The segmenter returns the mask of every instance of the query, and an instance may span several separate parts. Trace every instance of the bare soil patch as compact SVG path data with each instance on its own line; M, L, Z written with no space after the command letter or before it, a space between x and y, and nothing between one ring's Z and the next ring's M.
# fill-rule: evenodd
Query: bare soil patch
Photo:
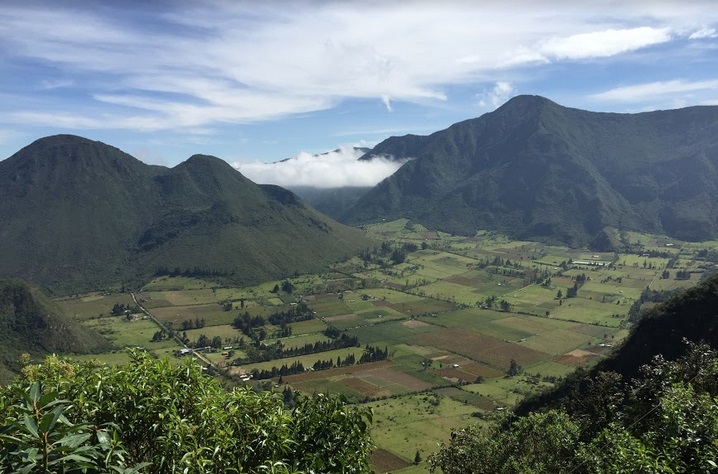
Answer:
M510 360L515 359L521 366L537 361L550 359L550 355L524 346L507 342L494 337L484 335L476 332L458 328L449 328L438 331L416 335L414 339L415 343L435 347L459 354L478 362L486 364L499 370L505 370L509 365Z
M402 458L384 449L379 448L372 452L370 462L375 473L386 473L399 470L410 466L410 463Z
M555 361L562 364L576 367L582 365L586 364L588 361L597 356L594 353L579 349L577 349L556 358L555 357Z
M349 374L353 374L365 371L370 371L390 365L390 361L381 361L364 364L358 364L351 366L335 368L317 371L309 371L299 374L289 375L282 378L288 383L329 378Z
M428 324L418 320L409 320L402 322L402 326L403 325L410 328L415 328L428 326Z
M415 391L425 390L431 388L431 384L404 373L392 370L390 367L386 367L373 371L372 374L373 375L387 381L387 382L403 386Z
M465 286L469 286L470 287L475 286L479 283L475 279L459 275L444 279L445 281Z
M376 385L366 381L360 378L354 377L348 377L337 381L344 385L358 392L368 396L373 397L380 395L378 394L387 393L382 388Z

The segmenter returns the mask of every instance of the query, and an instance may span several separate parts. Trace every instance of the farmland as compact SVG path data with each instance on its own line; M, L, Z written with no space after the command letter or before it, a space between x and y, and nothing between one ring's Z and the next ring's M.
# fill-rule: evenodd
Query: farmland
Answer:
M629 313L646 289L666 291L691 286L715 266L710 258L717 243L684 243L641 234L626 235L632 246L624 253L601 253L511 240L485 231L469 238L433 232L404 220L368 227L367 232L376 237L377 245L319 275L306 275L241 288L215 287L211 282L188 278L158 278L133 294L148 313L111 314L115 304L134 305L129 293L83 295L56 301L82 323L99 329L119 350L96 358L115 365L127 362L121 347L138 347L178 361L174 355L185 343L235 383L248 383L283 392L287 387L307 394L334 393L371 407L375 413L373 435L378 448L372 460L378 472L427 473L426 457L448 438L451 428L499 416L524 396L549 385L579 365L592 364L604 357L630 330ZM341 343L340 337L355 338L351 346ZM423 462L412 464L418 451ZM301 364L302 371L289 370ZM273 376L258 380L263 373Z

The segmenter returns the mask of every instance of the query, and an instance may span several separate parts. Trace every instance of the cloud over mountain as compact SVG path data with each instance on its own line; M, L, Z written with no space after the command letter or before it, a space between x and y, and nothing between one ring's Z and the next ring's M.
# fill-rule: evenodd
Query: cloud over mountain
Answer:
M239 171L254 182L262 184L274 184L286 187L309 186L319 188L359 187L366 187L373 186L399 169L407 160L395 161L387 157L377 157L368 161L358 161L367 150L359 148L346 146L333 151L318 155L302 152L296 156L279 162L271 163L254 162L233 164Z

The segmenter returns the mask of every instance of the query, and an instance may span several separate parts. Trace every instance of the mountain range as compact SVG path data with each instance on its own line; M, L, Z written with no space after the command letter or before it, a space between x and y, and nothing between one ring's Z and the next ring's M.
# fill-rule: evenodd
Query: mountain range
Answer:
M74 292L127 283L137 284L158 273L175 273L228 278L238 284L264 281L298 273L317 271L367 245L366 239L361 231L341 225L307 206L293 193L277 186L254 184L221 159L199 154L172 168L145 164L120 150L102 143L71 135L58 135L37 140L0 163L0 247L4 254L0 262L0 278L21 278L60 292Z
M575 246L588 245L598 249L611 249L615 244L615 229L649 232L686 240L703 240L718 237L718 106L705 106L632 114L596 113L561 106L545 98L534 96L517 96L493 112L461 122L427 136L392 137L380 143L361 159L383 156L412 160L360 198L356 204L341 213L339 220L353 225L405 217L435 229L458 234L473 234L477 229L496 230L518 239L536 239Z

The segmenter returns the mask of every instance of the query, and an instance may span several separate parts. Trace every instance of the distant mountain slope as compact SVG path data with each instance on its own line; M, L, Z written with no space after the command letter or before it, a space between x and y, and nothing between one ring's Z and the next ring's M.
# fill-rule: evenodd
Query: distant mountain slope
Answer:
M38 140L0 163L0 246L5 254L0 261L0 277L19 277L59 291L75 291L140 280L163 268L227 276L240 283L248 283L294 273L312 271L353 252L366 244L363 233L337 223L306 206L291 192L275 186L257 186L219 158L197 155L171 169L147 165L111 146L70 135L59 135Z
M603 230L610 227L666 234L686 241L718 237L718 107L701 107L633 114L596 113L563 107L541 97L519 95L494 112L459 123L426 137L393 137L377 145L368 155L387 154L399 159L415 158L362 197L355 206L342 216L342 221L354 224L406 217L433 228L455 233L470 234L479 228L497 230L517 238L547 240L573 245L606 246Z
M0 280L0 383L6 383L12 376L13 372L19 369L19 357L23 352L36 356L52 353L88 353L109 349L111 344L95 331L84 327L62 313L62 311L36 289L21 281Z
M360 187L320 188L304 186L292 187L291 190L301 197L301 199L322 213L334 219L338 219L360 199L365 194L373 188L369 187Z

